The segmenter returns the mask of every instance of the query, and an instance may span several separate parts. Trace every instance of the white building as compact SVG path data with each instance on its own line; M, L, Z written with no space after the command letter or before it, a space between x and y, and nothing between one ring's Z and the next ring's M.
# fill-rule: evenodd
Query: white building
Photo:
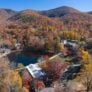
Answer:
M43 71L39 66L38 63L36 64L31 64L27 66L26 67L26 68L30 74L31 74L34 79L39 79L39 80L43 79L43 77L47 74L44 72Z

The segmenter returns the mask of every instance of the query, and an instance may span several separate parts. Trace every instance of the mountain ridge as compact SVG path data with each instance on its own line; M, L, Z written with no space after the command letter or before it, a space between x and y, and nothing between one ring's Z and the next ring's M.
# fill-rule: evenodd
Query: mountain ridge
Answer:
M60 26L62 24L68 28L68 27L72 27L71 28L75 26L76 24L79 28L77 28L78 31L79 29L80 28L87 30L90 30L87 27L92 24L92 15L88 13L79 11L80 10L75 9L71 7L66 6L62 6L54 9L52 9L45 11L38 11L30 9L23 10L21 11L17 11L17 12L10 9L1 9L0 12L1 10L0 14L1 13L0 15L3 22L4 21L5 25L7 22L7 24L11 23L24 24L29 25L29 24L33 26L34 27L38 25L40 20L40 25L44 26L46 25L45 24L49 26L48 24L53 25L53 26L58 25ZM43 23L44 25L42 25ZM4 19L3 18L4 16ZM2 25L2 22L1 23Z
M30 9L23 10L21 11L17 11L10 9L0 8L0 17L1 21L5 20L4 21L13 16L17 14L21 13L25 11L29 11L30 13L30 11L36 13L37 15L37 13L44 16L51 17L63 17L63 16L71 13L72 15L72 13L79 14L81 13L82 15L84 13L80 11L74 8L66 6L60 6L62 7L58 7L53 9L43 11L39 11ZM91 15L92 13L91 11L87 12L83 12L86 14L87 14Z
M43 15L45 15L49 17L58 17L63 16L69 13L80 13L80 11L76 9L66 6L61 6L63 7L57 7L59 8L52 9L45 11L40 11L39 13Z

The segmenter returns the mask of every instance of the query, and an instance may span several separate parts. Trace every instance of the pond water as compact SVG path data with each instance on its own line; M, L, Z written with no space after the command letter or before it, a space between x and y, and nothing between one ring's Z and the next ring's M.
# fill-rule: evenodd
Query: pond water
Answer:
M38 53L34 54L36 53L24 52L17 52L15 53L11 53L13 54L8 55L8 57L11 62L15 62L17 65L17 63L21 63L25 66L31 64L37 63L40 57L45 56L47 55L36 54Z

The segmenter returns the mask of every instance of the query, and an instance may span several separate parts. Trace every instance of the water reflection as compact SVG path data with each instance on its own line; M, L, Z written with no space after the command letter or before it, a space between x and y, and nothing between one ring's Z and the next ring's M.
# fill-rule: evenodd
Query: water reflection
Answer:
M13 53L9 55L8 56L8 57L11 62L15 62L17 65L17 63L21 63L26 66L26 65L31 64L32 64L36 63L41 56L42 55L37 55L36 53L36 55L32 53L29 53L25 52L27 53L21 52L15 52L17 53Z
M13 62L13 64L16 64L21 63L25 66L31 64L37 63L37 62L45 60L54 55L53 53L49 53L35 52L25 51L19 52L17 51L8 55L8 58L11 63Z

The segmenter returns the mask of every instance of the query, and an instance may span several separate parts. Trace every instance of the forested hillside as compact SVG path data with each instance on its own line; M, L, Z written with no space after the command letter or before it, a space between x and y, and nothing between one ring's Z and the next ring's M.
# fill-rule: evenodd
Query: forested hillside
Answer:
M1 39L2 37L5 41L5 43L6 43L12 47L13 47L16 42L20 42L24 48L26 44L26 46L27 48L42 49L46 48L51 50L52 51L53 51L55 47L52 46L57 46L57 43L62 39L60 38L64 38L62 34L64 33L62 32L66 32L64 37L69 39L71 38L68 34L72 35L74 34L70 34L72 32L74 32L75 35L77 33L79 37L74 40L85 40L90 37L92 36L92 15L87 13L84 13L70 7L62 6L64 7L58 7L60 8L53 9L46 11L35 11L31 10L15 11L6 9L0 10L0 17L1 17L3 22L1 22L0 29ZM68 31L72 31L70 33ZM52 47L53 47L54 48L49 48Z

